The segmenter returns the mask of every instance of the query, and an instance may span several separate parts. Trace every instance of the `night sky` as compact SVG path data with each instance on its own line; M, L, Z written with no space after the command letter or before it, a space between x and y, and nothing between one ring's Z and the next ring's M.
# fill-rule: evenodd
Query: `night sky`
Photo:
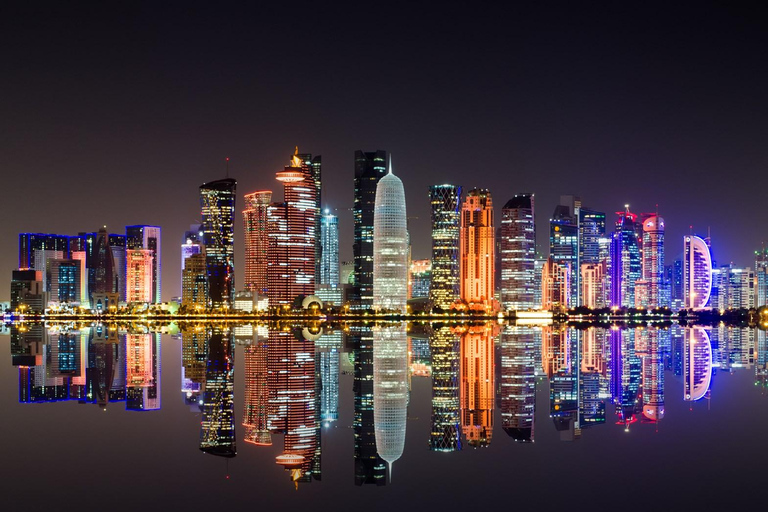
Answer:
M768 69L766 13L744 8L611 3L564 7L554 4L494 9L478 4L420 6L388 2L335 6L330 3L238 8L215 3L154 6L47 2L3 2L0 11L0 162L3 196L0 208L0 267L8 279L0 279L0 298L8 298L10 271L17 266L17 233L24 231L75 234L104 226L119 234L127 224L157 224L163 227L163 298L179 295L179 246L184 229L200 219L198 185L225 176L224 157L231 157L230 175L238 179L239 211L243 194L267 187L282 195L273 174L287 164L294 148L323 156L323 203L340 214L342 260L352 259L353 151L383 149L392 152L394 169L405 185L415 258L430 257L428 185L447 182L490 189L498 211L514 193L535 192L539 248L547 253L548 220L561 194L580 194L585 205L612 213L628 202L636 213L658 209L667 222L667 262L682 252L682 234L710 229L717 262L753 266L752 251L768 238L763 222L768 174ZM242 220L238 210L237 269L242 270Z

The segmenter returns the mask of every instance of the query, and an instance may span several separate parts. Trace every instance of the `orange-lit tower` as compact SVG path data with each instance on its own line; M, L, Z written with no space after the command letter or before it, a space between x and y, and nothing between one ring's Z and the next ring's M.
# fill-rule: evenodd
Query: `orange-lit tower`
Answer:
M461 428L468 445L475 447L489 445L492 436L494 408L494 340L493 325L472 326L463 335L461 341L461 357L460 362L461 384L460 393L461 415Z
M153 263L154 257L152 251L147 249L130 249L126 251L126 279L127 283L126 298L126 302L152 302L153 298Z
M490 310L495 309L494 299L495 285L495 238L492 201L490 191L483 189L474 189L468 193L462 206L460 234L460 252L461 256L460 279L460 289L461 299L467 304L470 309L479 309Z
M244 196L246 207L243 213L245 236L245 279L244 288L261 294L266 293L267 287L268 237L267 214L272 195L272 191L257 191Z

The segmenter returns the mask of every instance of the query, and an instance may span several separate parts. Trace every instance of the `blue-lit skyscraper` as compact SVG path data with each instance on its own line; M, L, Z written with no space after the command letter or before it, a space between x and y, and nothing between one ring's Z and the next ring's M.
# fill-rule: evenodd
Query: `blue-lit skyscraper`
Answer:
M627 205L626 211L616 213L619 217L616 223L616 227L612 235L610 250L611 305L615 307L635 307L635 283L641 276L642 271L640 251L638 241L637 229L635 223L637 218L635 214L630 213Z
M338 217L332 214L326 209L321 219L320 229L321 255L319 280L318 284L323 285L338 286L339 282L339 245L338 240L339 236L338 221Z
M569 303L573 307L579 305L578 297L580 284L579 275L580 264L579 259L579 236L578 217L574 210L580 207L580 200L571 196L565 196L560 199L562 203L556 207L550 222L550 256L553 262L563 267L568 266L571 268Z

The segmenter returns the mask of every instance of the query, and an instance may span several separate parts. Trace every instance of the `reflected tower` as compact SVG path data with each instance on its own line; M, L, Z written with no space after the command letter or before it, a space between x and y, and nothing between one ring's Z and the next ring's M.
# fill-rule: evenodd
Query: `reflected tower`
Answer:
M234 415L234 348L230 331L215 327L210 333L208 341L208 354L205 374L206 382L203 394L202 415L200 439L200 450L206 453L218 456L231 458L236 456L236 441Z
M460 399L461 403L461 428L468 445L474 447L485 447L491 442L493 426L494 391L494 339L493 328L490 324L483 326L470 326L462 336L460 365L461 381Z
M503 430L514 440L520 442L532 442L534 438L535 388L534 333L532 327L518 327L506 326L501 334L500 407Z
M394 462L400 458L404 450L408 399L408 353L406 329L405 325L373 327L373 359L374 391L373 398L376 447L379 456L388 463L389 473L391 480Z
M429 339L432 371L432 401L431 430L429 444L430 450L447 452L461 450L461 432L459 386L460 354L459 336L446 326L441 326L432 333Z

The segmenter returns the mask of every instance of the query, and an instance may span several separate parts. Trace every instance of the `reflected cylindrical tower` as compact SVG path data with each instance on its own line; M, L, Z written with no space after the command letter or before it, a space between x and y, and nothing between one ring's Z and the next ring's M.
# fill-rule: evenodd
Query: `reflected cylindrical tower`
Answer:
M374 417L376 444L378 455L388 463L390 476L394 462L402 456L405 440L408 392L407 336L405 325L374 327L373 332L374 407Z

